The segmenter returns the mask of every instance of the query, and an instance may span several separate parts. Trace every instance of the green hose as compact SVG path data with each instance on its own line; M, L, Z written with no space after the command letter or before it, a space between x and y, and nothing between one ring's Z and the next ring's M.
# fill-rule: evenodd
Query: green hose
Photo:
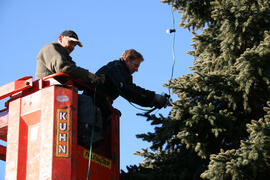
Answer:
M89 180L90 171L91 167L92 152L92 148L94 136L94 128L96 121L97 116L97 112L95 108L95 118L93 126L92 124L91 134L90 143L89 152L89 156L88 169L87 180ZM95 86L94 91L93 104L95 105L96 92L96 88Z

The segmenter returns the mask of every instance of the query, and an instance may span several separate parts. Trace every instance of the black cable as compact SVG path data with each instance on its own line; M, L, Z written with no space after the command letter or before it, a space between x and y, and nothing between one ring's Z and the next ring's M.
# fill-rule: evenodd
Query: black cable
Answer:
M154 107L150 109L148 109L140 108L136 106L131 102L127 99L126 99L130 104L130 105L139 110L146 111L146 112L151 111L151 112L155 110L157 108L155 107ZM117 91L120 93L118 94L122 94L121 91L122 93L121 89L117 86L117 84L110 76L106 75L106 79L107 77L113 84L117 89Z

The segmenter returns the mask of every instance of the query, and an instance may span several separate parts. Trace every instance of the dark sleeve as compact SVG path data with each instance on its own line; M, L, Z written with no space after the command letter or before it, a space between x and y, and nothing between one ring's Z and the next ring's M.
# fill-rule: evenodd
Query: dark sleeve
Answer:
M130 75L126 65L121 62L118 61L112 62L105 66L100 69L96 74L105 74L106 76L106 80L111 81L109 82L114 86L110 88L116 88L116 91L123 97L129 101L145 107L152 107L153 105L153 101L155 94L155 92L147 90L138 86L133 83L132 76Z
M63 54L57 53L55 53L55 55L52 59L54 60L52 64L54 69L57 71L55 72L62 72L70 74L72 77L80 80L86 83L88 83L90 82L88 76L89 71L86 69L80 67L76 65L77 64L73 61L72 60L70 56L67 56ZM56 50L57 52L57 47Z
M74 64L68 61L63 61L64 58L60 59L54 64L55 66L55 70L56 68L57 72L62 72L70 74L73 78L78 79L84 82L85 83L90 83L88 76L89 71L76 65L74 62Z
M120 88L121 92L121 96L128 100L141 106L148 107L152 107L153 105L153 101L155 94L155 92L148 90L145 89L138 86L133 83L127 83L122 85L124 86Z

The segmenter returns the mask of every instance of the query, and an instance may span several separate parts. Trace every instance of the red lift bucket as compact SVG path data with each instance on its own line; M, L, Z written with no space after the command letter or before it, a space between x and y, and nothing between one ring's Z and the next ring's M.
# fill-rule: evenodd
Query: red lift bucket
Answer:
M66 180L83 180L87 179L89 156L89 150L77 144L78 101L78 93L74 85L74 81L70 80L64 85L60 84L53 78L57 76L69 76L63 73L58 73L53 75L33 82L31 77L26 77L0 87L0 100L6 97L11 97L6 103L6 109L0 111L0 139L8 142L6 147L0 145L0 160L6 161L6 167L5 180L35 180L39 179ZM111 108L112 113L110 117L109 127L103 128L102 134L104 137L104 143L97 148L93 147L91 159L90 180L119 180L119 122L120 112L112 107Z

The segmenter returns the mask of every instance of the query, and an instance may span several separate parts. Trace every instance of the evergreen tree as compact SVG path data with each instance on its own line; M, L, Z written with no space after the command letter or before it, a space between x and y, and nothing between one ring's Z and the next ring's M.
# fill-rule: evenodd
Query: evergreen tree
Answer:
M201 177L209 179L258 179L262 180L265 179L269 179L270 175L270 113L270 102L268 102L268 107L264 108L267 113L264 117L258 120L259 121L252 120L250 124L247 124L247 130L250 134L246 141L242 139L240 149L234 150L236 149L228 150L225 152L221 148L221 152L217 155L214 154L210 156L210 165L208 166L208 170L203 173Z
M150 150L146 149L136 153L145 158L144 163L137 166L130 166L127 173L121 172L121 178L126 180L179 179L261 179L270 173L269 151L270 125L270 109L267 103L270 98L270 2L266 0L164 0L163 2L171 5L182 14L181 27L186 28L194 34L193 41L193 50L188 53L194 57L194 66L190 69L194 72L174 79L165 86L171 89L179 98L172 103L172 108L168 117L143 114L155 127L154 133L140 134L139 138L152 143Z

